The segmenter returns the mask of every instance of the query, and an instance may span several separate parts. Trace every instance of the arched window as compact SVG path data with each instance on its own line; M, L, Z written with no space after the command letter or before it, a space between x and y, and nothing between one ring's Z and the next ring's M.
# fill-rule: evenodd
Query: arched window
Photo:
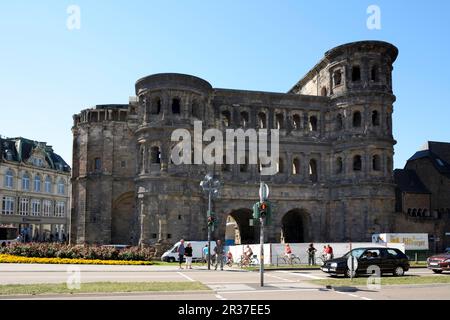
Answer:
M95 158L94 161L94 170L97 171L101 171L102 167L102 163L101 158L97 157L99 158Z
M52 189L52 182L50 176L47 176L45 180L45 191L46 193L50 193L52 192L51 187Z
M309 129L312 133L313 132L317 131L317 122L318 124L317 117L315 116L311 116L309 120Z
M417 213L418 217L422 217L422 209L419 208Z
M371 80L375 82L378 82L379 81L379 77L378 66L377 67L376 65L372 67L371 72Z
M372 113L372 125L375 126L379 126L380 124L380 119L379 114L377 110L374 110Z
M327 96L327 91L326 87L322 87L321 92L321 96Z
M180 99L176 98L172 100L172 113L175 114L180 114L181 112L181 103Z
M221 112L221 117L222 125L225 127L229 127L231 124L231 115L230 111L226 110L225 110Z
M360 81L361 79L361 71L359 66L353 66L352 71L352 81Z
M276 114L276 129L284 129L284 115L280 113Z
M341 70L336 70L333 74L333 80L334 86L338 86L341 85L342 79L342 74Z
M65 195L65 180L61 178L60 180L59 178L58 185L58 194L61 195Z
M30 178L29 174L25 172L22 177L22 190L27 191L31 190L30 189Z
M284 159L280 158L279 159L279 160L277 164L277 170L278 168L277 172L279 173L283 173L285 172Z
M309 177L311 182L317 182L318 178L317 166L317 162L315 159L311 159L309 163Z
M267 127L267 118L265 113L264 112L260 112L259 114L258 112L258 127L261 129L263 129Z
M361 114L359 111L355 111L353 114L353 127L361 127L361 121L362 123Z
M407 213L410 217L412 214L412 209L410 208L408 208Z
M361 171L362 169L362 159L360 155L356 155L355 157L354 155L353 162L353 170L356 171Z
M412 211L412 215L413 217L417 217L417 210L415 207Z
M246 112L241 112L240 116L241 120L241 124L242 128L246 128L249 124L249 114Z
M14 174L12 170L10 169L9 168L6 172L5 179L5 187L8 188L13 188L14 184Z
M155 98L151 106L151 114L159 114L161 111L161 99L159 98Z
M339 174L343 172L343 161L341 157L338 157L336 160L336 173Z
M372 161L372 166L374 171L380 171L381 169L381 159L379 155L374 155Z
M300 160L298 158L294 158L293 162L292 171L293 175L299 175L300 173Z
M293 117L293 126L294 130L300 130L301 126L301 120L300 115L296 114L294 114Z
M200 119L202 118L202 110L200 105L198 101L197 100L193 100L191 108L192 108L191 112L192 116L197 118Z
M338 114L337 116L336 123L336 129L339 131L343 129L343 118L342 114Z
M34 179L34 191L36 192L40 192L41 190L41 177L38 175L36 175Z
M161 155L159 147L155 146L156 147L152 147L150 151L151 153L151 163L154 164L160 164L161 162Z

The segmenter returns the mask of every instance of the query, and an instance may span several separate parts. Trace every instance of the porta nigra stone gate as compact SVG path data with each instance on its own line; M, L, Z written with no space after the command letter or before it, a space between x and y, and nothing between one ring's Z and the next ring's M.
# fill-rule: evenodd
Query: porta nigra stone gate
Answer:
M393 231L395 204L395 186L393 180L393 153L392 116L395 99L392 89L392 70L399 51L394 45L378 41L364 41L342 45L326 52L322 60L286 93L277 93L213 88L208 82L194 76L178 74L156 74L137 80L136 94L127 105L100 105L74 116L73 137L73 192L71 229L73 242L100 244L138 244L149 245L173 243L183 238L194 241L207 239L207 201L199 185L205 174L213 171L222 182L219 198L214 201L214 209L220 221L213 238L225 238L227 221L233 223L236 238L243 243L259 242L258 228L251 226L252 206L258 199L258 188L261 177L259 165L237 164L209 165L173 165L170 152L177 142L170 142L173 129L183 128L193 131L195 121L203 121L203 131L209 128L230 129L280 129L280 155L277 175L262 177L271 189L270 198L275 207L273 221L267 231L267 242L302 242L371 241L371 233Z

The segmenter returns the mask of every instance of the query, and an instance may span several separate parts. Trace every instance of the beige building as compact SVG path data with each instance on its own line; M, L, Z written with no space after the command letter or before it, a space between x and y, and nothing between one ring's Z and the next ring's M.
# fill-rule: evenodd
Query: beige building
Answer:
M0 199L1 203L0 222L0 240L7 240L16 238L20 233L25 241L61 241L68 240L69 220L69 194L70 168L66 162L53 151L52 147L42 142L38 142L22 138L0 138Z

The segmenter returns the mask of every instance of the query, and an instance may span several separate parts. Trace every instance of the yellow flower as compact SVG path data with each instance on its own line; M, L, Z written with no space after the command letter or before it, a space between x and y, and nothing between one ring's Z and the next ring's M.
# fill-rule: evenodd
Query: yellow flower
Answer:
M0 254L0 263L7 263L40 264L75 264L98 265L152 265L152 262L146 261L130 261L108 260L97 260L79 259L57 258L35 258L16 256Z

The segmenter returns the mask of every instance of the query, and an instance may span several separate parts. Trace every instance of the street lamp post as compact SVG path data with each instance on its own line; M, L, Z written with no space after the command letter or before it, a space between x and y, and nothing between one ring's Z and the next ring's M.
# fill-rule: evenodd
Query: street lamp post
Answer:
M212 226L210 220L214 223L212 209L212 198L217 197L220 185L220 181L211 174L207 174L204 179L200 184L201 187L205 193L208 193L208 211L207 215L208 233L208 270L211 270L211 232Z

